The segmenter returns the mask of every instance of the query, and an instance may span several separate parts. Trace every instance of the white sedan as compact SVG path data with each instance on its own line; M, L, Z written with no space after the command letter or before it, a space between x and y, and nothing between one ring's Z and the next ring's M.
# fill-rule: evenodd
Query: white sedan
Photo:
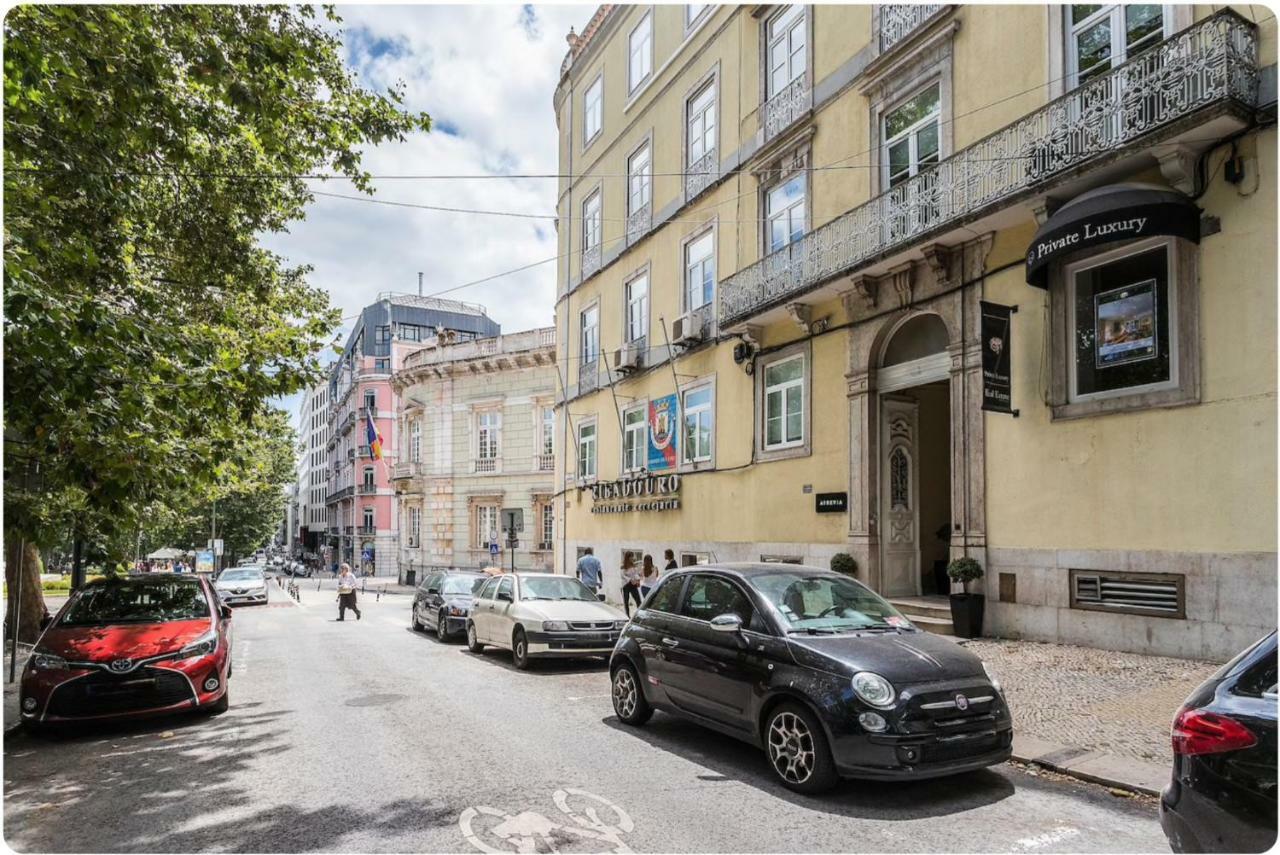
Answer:
M217 578L214 584L215 589L221 601L228 605L243 603L258 603L265 604L269 601L266 578L261 568L244 566L225 569Z
M574 577L546 573L519 573L496 576L486 581L476 594L466 625L468 648L478 654L488 645L511 650L515 666L523 671L532 658L609 656L628 619L622 611L599 600L595 594Z

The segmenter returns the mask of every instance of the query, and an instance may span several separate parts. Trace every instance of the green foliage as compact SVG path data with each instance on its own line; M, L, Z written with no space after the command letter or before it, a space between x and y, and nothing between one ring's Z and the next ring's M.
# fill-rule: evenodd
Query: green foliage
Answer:
M344 64L341 43L309 7L225 5L28 5L11 8L4 20L4 308L5 528L44 545L56 542L72 530L114 559L131 555L139 525L186 512L223 490L234 496L244 445L268 416L268 400L292 393L320 377L319 354L340 320L325 293L306 284L306 268L291 268L259 245L259 237L301 219L312 196L298 175L333 170L368 191L368 176L360 169L361 148L429 127L429 117L404 112L399 91L375 94L361 88ZM275 500L250 489L249 515L263 513ZM21 476L28 461L40 466L34 485Z
M830 567L833 571L850 576L856 575L857 567L857 563L855 559L847 553L837 553L831 557Z
M981 565L976 559L969 557L962 557L951 560L947 567L948 576L954 581L961 583L967 592L969 582L979 579L984 576L984 571Z

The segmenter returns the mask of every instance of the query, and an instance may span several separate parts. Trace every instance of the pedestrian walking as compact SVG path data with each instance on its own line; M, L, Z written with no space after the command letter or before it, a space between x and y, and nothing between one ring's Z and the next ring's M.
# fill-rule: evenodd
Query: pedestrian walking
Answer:
M650 555L644 555L641 577L640 593L643 600L657 583L659 578L659 572Z
M638 610L642 602L640 589L641 579L640 569L636 567L634 558L631 553L625 553L622 568L623 583L622 588L623 601L627 616L631 615L630 605L633 598Z
M678 565L675 559L674 553L672 549L669 548L664 551L664 556L666 560L663 570L668 571L678 569Z
M357 605L356 579L349 564L343 562L337 582L339 613L338 621L345 621L345 611L349 608L355 612L357 621L361 618L361 613Z
M594 592L598 592L601 585L601 566L599 560L594 556L592 547L587 547L584 551L584 555L578 560L576 568L577 576L581 582Z

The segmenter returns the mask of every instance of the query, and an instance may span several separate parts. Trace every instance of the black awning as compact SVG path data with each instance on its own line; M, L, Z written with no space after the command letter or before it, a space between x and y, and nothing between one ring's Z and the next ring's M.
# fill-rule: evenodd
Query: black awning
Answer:
M1058 209L1038 230L1028 251L1026 266L1026 280L1035 287L1046 288L1049 264L1056 258L1080 249L1110 242L1162 235L1182 237L1198 243L1200 235L1200 210L1190 198L1175 190L1141 183L1125 183L1102 187L1082 194Z

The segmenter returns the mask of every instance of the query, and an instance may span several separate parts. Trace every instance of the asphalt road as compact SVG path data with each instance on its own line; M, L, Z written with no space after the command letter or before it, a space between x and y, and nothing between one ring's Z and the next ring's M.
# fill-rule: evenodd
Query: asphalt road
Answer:
M277 595L270 606L238 609L235 618L231 711L219 717L189 716L46 737L9 730L4 743L4 839L18 852L595 851L697 852L818 851L1168 852L1151 800L1116 797L1100 787L1027 773L1010 765L960 777L912 784L846 782L823 798L800 797L773 783L761 751L659 713L642 730L622 727L612 714L603 662L541 664L530 672L515 672L506 653L469 654L459 643L445 645L408 629L408 597L366 598L364 619L337 626L334 594L304 583L301 608Z

